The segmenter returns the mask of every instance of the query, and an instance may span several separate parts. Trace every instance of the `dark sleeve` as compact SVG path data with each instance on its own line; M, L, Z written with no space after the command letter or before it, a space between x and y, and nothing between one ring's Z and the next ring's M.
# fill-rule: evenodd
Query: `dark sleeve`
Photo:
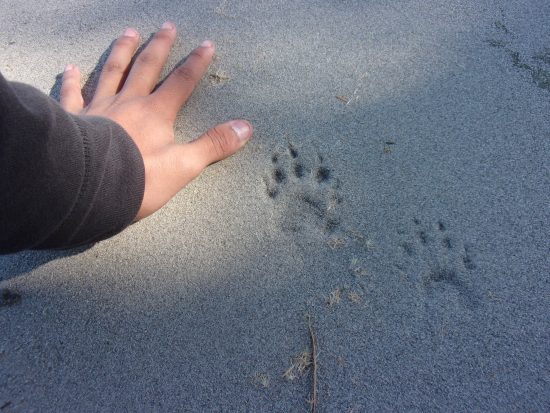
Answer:
M24 249L47 249L70 248L105 239L119 232L132 223L140 207L144 191L144 168L142 156L133 141L120 125L105 118L98 117L74 116L63 110L55 101L34 88L20 83L7 82L0 73L0 253L9 253Z

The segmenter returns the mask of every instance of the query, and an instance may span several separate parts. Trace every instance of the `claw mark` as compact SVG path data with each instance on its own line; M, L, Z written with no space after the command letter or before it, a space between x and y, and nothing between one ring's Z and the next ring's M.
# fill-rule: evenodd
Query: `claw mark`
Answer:
M284 171L281 169L275 169L273 173L273 177L276 183L283 183L286 179L286 175Z
M330 170L327 168L320 166L322 167L319 167L316 173L316 178L319 183L329 180L330 176Z

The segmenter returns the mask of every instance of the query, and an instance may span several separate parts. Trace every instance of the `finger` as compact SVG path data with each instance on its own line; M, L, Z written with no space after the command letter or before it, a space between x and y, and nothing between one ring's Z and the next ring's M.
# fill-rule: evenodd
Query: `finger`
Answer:
M209 130L201 136L192 142L180 145L184 161L185 176L197 176L206 166L224 159L232 155L242 148L251 137L253 133L253 129L249 122L242 120L235 120L218 125Z
M79 113L83 108L84 103L81 91L80 82L80 71L76 65L68 64L65 68L62 79L60 95L60 104L65 110L72 113Z
M117 39L114 44L112 50L103 67L101 73L94 97L95 99L113 96L119 91L128 69L130 63L139 43L139 34L134 28L127 28L124 32L122 36Z
M160 30L156 33L151 41L139 55L136 59L129 73L122 92L131 96L146 96L151 92L157 83L161 72L165 64L176 36L176 28L172 23L167 22L162 25Z
M204 75L214 55L215 48L212 42L207 40L202 43L201 46L192 51L183 64L174 70L153 95L159 106L162 106L170 118L175 118L181 107L189 98L197 84Z

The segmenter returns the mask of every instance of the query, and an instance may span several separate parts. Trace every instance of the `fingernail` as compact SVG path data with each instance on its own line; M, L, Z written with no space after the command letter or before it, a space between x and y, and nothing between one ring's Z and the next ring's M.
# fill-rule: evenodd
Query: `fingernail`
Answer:
M251 134L251 129L250 125L246 122L241 120L231 121L231 127L241 141L245 141L249 139Z
M165 21L161 27L163 29L173 30L175 28L174 24L168 21L166 23Z
M131 28L127 28L124 32L123 35L127 37L131 37L134 38L138 37L138 33L135 29Z
M205 48L209 48L213 47L213 42L209 40L204 40L201 44L200 46Z
M70 71L74 69L74 65L72 64L67 64L64 69L64 72L66 72Z

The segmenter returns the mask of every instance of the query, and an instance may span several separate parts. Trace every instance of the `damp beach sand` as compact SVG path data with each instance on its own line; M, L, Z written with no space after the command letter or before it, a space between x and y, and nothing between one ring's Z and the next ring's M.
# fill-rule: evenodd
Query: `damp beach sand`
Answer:
M59 89L56 77L67 62L80 65L86 92L92 89L111 42L127 26L137 27L145 39L169 18L180 31L165 74L198 43L207 38L217 43L217 59L177 120L177 139L186 142L218 122L245 117L255 125L255 137L239 154L208 169L157 214L134 225L120 235L84 250L64 252L28 252L0 257L0 412L175 411L342 411L547 411L550 407L550 282L550 169L550 4L545 0L499 1L249 1L129 2L0 0L0 69L6 78L32 84L55 98Z

